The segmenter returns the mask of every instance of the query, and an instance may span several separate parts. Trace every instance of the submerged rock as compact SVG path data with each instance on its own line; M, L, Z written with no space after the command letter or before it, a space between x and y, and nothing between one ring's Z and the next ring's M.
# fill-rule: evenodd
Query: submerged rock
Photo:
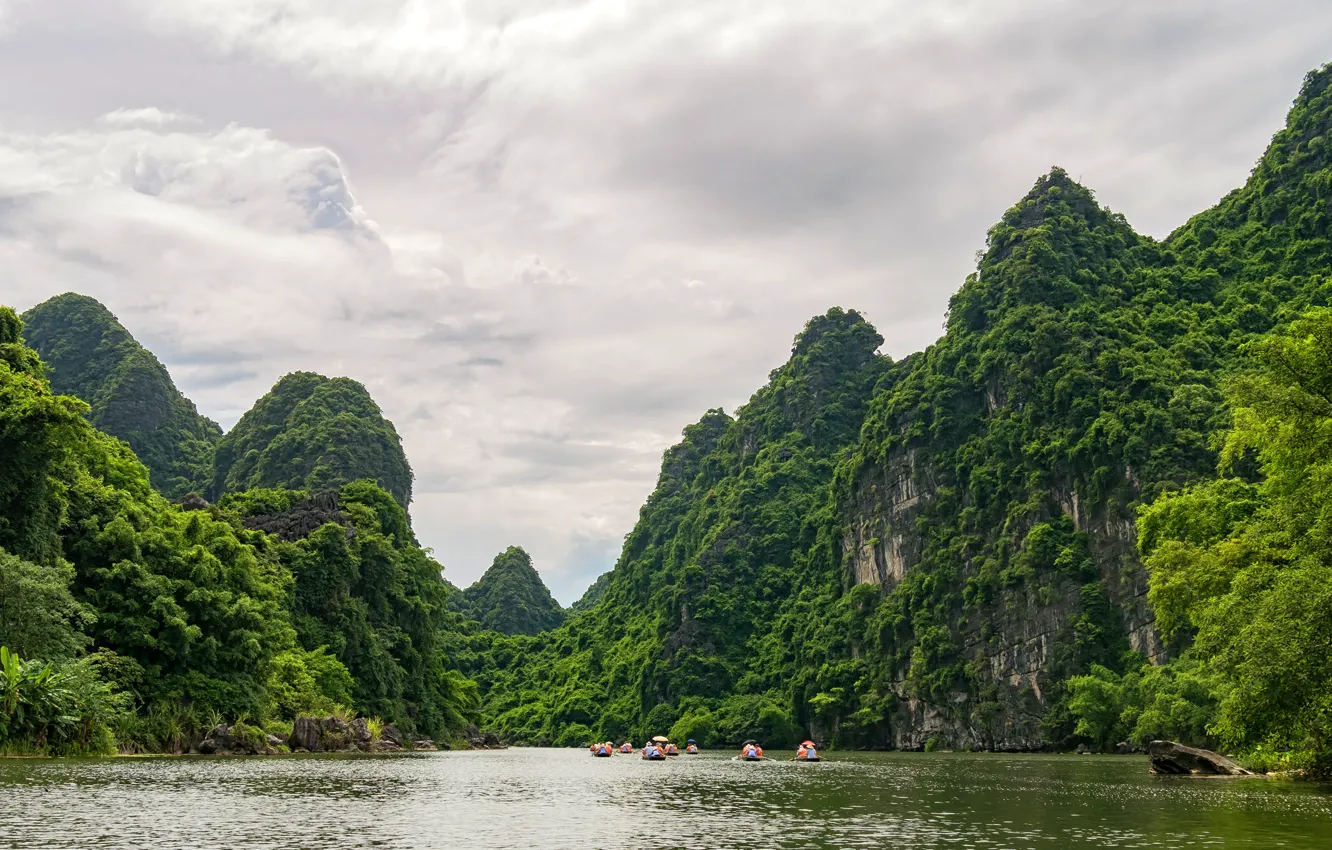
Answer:
M1151 772L1156 774L1179 775L1227 775L1234 776L1253 775L1251 771L1246 770L1231 760L1212 751L1189 747L1170 741L1153 741L1148 746Z

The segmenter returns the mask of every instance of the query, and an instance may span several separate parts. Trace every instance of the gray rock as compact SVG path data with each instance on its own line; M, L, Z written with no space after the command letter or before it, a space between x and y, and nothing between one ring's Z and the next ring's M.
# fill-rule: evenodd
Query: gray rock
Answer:
M416 750L434 751L437 749L433 741L426 739L420 739L413 742L413 749Z
M231 727L224 723L221 723L211 729L200 743L198 748L200 753L208 755L229 752L233 749L235 743L231 733Z
M210 503L197 493L189 493L176 503L185 511L205 510L210 507Z
M265 739L270 749L275 749L278 747L286 745L286 741L281 736L273 734L266 734Z
M463 730L463 738L475 749L503 748L504 744L494 732L483 732L474 725L470 725ZM540 746L548 746L543 741Z
M1240 776L1253 774L1232 761L1212 751L1188 747L1172 741L1153 741L1147 746L1151 772L1157 774L1180 775L1221 775Z
M351 742L356 748L364 751L370 749L372 737L369 728L367 718L359 717L353 720L350 725L348 730L351 737Z
M293 724L293 730L288 740L292 751L301 750L318 753L322 728L322 724L319 719L307 717L297 717Z
M385 724L381 732L381 743L389 743L399 748L403 747L403 737L401 732L392 724Z

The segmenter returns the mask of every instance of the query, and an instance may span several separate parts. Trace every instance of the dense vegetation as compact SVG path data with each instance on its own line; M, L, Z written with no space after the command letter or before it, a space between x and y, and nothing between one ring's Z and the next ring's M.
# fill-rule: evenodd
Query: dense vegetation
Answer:
M616 565L560 628L538 638L472 633L458 655L482 686L486 718L514 740L558 743L663 732L721 743L752 736L779 743L809 732L844 746L1103 746L1161 735L1289 756L1289 762L1323 766L1329 676L1315 651L1330 621L1319 587L1317 470L1329 414L1320 407L1320 314L1298 317L1332 295L1326 197L1331 178L1332 70L1311 73L1288 121L1243 187L1160 243L1141 235L1056 168L992 228L976 271L951 301L946 334L936 345L897 364L875 355L878 335L854 313L836 310L809 323L787 364L733 418L712 410L665 456L661 477Z
M95 428L126 441L149 471L151 483L169 498L178 498L191 491L202 491L212 479L213 449L223 433L217 424L199 414L194 405L177 390L168 372L152 353L143 348L105 307L92 298L67 292L43 303L24 313L25 339L36 350L48 368L48 376L56 393L78 397L91 406L90 417Z
M472 641L473 656L460 656L487 693L486 712L499 732L517 741L569 744L583 740L657 734L688 721L675 731L704 740L736 740L760 734L773 743L799 735L787 712L778 669L763 676L753 659L755 645L776 648L765 628L803 586L808 550L826 508L836 452L855 438L871 387L892 365L873 353L883 340L857 313L835 310L815 319L797 339L790 363L772 373L771 382L732 418L716 410L685 430L684 441L666 453L657 488L646 504L599 602L556 630L537 638L482 635Z
M21 341L22 323L11 309L0 307L0 590L0 641L5 647L0 750L63 752L176 748L218 717L281 725L300 713L343 709L377 715L410 730L441 738L457 732L476 705L472 686L447 667L436 645L448 611L439 567L414 543L402 505L370 481L342 486L335 513L309 532L284 535L264 529L266 521L303 503L306 494L275 491L245 492L224 506L190 510L171 504L150 486L148 472L124 443L97 430L86 420L87 404L52 392L38 356Z
M210 497L257 488L277 488L323 490L361 479L373 479L405 508L410 504L413 476L397 433L363 385L349 378L328 378L308 371L286 375L240 419L218 444Z
M452 597L456 609L477 622L481 628L509 635L534 635L559 626L564 618L564 611L554 599L535 569L527 552L519 547L511 547L495 557L492 564L477 582Z

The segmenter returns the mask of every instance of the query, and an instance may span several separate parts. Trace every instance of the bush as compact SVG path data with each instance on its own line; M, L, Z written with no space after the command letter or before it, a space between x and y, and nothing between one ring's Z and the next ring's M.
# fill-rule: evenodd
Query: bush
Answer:
M6 647L0 646L0 752L58 755L83 755L108 754L114 751L113 725L118 717L128 711L128 696L114 691L101 677L93 659L59 662L25 661Z
M671 726L668 736L672 741L683 742L693 739L705 746L711 746L716 743L715 736L715 730L716 719L712 712L705 708L698 708L689 711Z
M593 735L589 727L580 723L574 723L566 726L562 729L554 743L555 747L581 747L588 746L592 743Z
M738 745L746 739L754 739L771 748L794 745L801 733L788 713L766 696L748 694L732 696L724 700L716 716L716 726L713 738L715 744Z

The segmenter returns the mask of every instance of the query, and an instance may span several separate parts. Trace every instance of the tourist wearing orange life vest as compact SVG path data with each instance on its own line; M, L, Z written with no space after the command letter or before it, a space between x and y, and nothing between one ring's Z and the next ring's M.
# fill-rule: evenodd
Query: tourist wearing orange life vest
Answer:
M743 745L741 754L744 759L763 759L763 750L756 742L747 742Z

